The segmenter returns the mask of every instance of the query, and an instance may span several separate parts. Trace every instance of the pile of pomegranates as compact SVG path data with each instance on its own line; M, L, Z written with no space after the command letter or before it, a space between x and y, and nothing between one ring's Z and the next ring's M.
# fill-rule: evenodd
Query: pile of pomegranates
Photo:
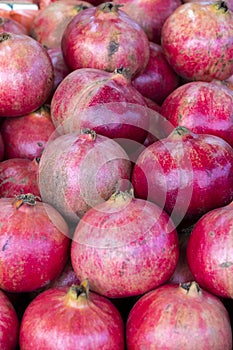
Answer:
M99 0L25 0L23 4L15 0L11 5L0 2L0 350L146 350L233 350L233 145L233 1L205 0L114 0L110 2Z

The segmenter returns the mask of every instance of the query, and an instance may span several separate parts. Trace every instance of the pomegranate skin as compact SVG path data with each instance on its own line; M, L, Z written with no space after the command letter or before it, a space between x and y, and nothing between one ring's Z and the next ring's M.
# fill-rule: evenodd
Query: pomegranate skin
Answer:
M171 131L172 126L185 126L195 133L216 135L222 138L232 146L233 146L233 100L232 91L222 82L217 83L219 84L199 81L184 84L173 91L164 101L161 107L161 114L170 122L165 125L165 129L168 135Z
M160 44L161 36L161 30L163 25L165 21L173 12L177 7L181 5L181 0L168 0L165 2L162 0L149 0L151 1L143 0L113 0L113 3L123 5L122 10L128 14L132 18L141 26L147 35L148 39L153 42Z
M233 262L232 225L233 209L233 205L232 201L229 205L210 211L200 218L194 227L189 238L187 246L187 261L190 269L195 279L203 288L220 297L229 298L233 298L233 289L231 281L231 277L233 272Z
M71 247L71 261L75 272L79 279L88 278L91 289L105 296L112 298L117 298L128 297L142 294L150 290L167 281L172 275L177 264L179 252L177 233L167 214L154 204L140 199L132 198L128 193L116 193L109 200L98 205L90 209L83 217L78 224L75 230Z
M19 341L21 350L64 350L62 349L70 350L83 349L94 350L98 349L109 350L124 350L124 325L121 316L117 309L110 300L90 291L86 297L83 293L79 295L75 291L79 286L73 286L70 288L65 287L53 288L39 294L28 306L25 312L21 323Z
M146 139L149 123L149 112L144 98L131 83L131 77L127 69L121 69L117 70L113 73L106 72L102 70L87 68L78 69L70 73L61 83L54 94L51 103L51 117L55 126L59 128L59 132L66 133L75 132L79 131L83 128L88 128L93 130L98 134L106 136L115 139L120 139L133 140L141 144Z
M9 117L4 120L2 124L1 130L5 146L5 158L9 159L12 158L23 158L27 159L32 160L36 158L40 158L45 147L50 138L55 131L55 127L51 119L49 106L44 105L35 111L25 115L18 117Z
M1 223L0 232L0 258L1 262L0 271L0 285L1 289L11 292L30 292L43 287L59 276L63 269L68 258L70 243L68 226L61 215L52 207L45 203L37 202L33 199L33 204L22 203L21 198L25 201L33 196L28 194L21 197L11 198L0 198L0 219Z
M8 198L12 198L17 195L25 193L31 193L36 196L40 196L40 193L38 185L38 172L39 168L37 159L32 160L19 158L11 158L13 159L8 159L4 161L0 162L0 197Z
M22 34L26 35L28 34L27 30L23 25L16 21L10 18L5 18L0 16L0 32L9 32L17 34Z
M0 161L2 161L4 157L4 151L5 147L1 132L0 130Z
M18 343L19 326L19 322L17 314L14 307L10 300L7 296L3 291L0 291L0 307L1 311L0 318L0 348L6 350L15 350Z
M187 80L193 80L210 81L214 79L224 80L231 76L233 72L233 18L232 14L228 9L225 2L218 1L213 4L191 3L187 3L180 6L170 15L163 25L161 37L161 44L168 61L177 74Z
M191 283L176 285L168 284L160 287L142 296L135 304L131 310L127 321L126 328L127 350L149 349L152 350L172 350L176 349L185 350L194 350L198 349L203 350L232 350L232 332L228 313L221 301L217 297L206 291L199 288L195 282Z
M71 70L82 68L94 68L110 72L114 72L118 68L124 67L129 69L132 75L135 76L144 70L149 60L149 41L143 29L129 16L116 5L110 2L106 2L99 5L82 11L78 14L70 21L65 30L61 42L61 46L65 61Z
M43 9L36 15L31 26L30 33L31 37L32 37L48 49L60 48L61 44L61 40L65 29L68 24L75 15L84 9L93 6L89 3L84 1L72 0L66 0L64 1L58 1L51 3Z
M52 89L54 76L52 62L45 48L32 38L27 35L10 33L0 33L0 74L1 78L0 83L0 116L9 117L21 116L36 110L41 107L48 97Z
M131 171L131 164L126 153L118 143L102 135L98 135L90 130L84 130L80 133L74 133L62 135L49 143L43 153L39 165L39 188L43 201L52 205L64 216L69 223L76 225L80 218L88 210L93 206L109 198L116 189L128 188Z
M65 62L62 53L60 46L59 48L48 49L47 51L51 59L54 71L54 81L53 88L49 101L51 104L51 99L56 89L61 82L70 72L70 71Z
M171 92L177 88L181 80L168 63L166 58L160 45L150 42L150 54L148 63L144 71L139 75L132 80L132 85L144 96L152 100L158 104L161 105L164 100Z
M217 136L205 134L196 134L184 127L177 127L168 137L155 142L144 150L139 156L134 167L132 174L132 182L135 192L136 197L147 199L152 201L164 208L172 217L175 224L190 225L194 223L204 214L210 210L227 204L232 201L233 191L233 175L232 171L233 163L233 149L227 142Z

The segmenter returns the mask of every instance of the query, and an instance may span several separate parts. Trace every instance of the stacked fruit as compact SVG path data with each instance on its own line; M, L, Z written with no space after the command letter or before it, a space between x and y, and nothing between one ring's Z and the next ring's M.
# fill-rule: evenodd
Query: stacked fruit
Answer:
M233 7L231 1L200 1L160 0L122 0L110 2L71 0L35 1L32 8L21 10L12 4L10 12L2 7L0 21L0 290L0 349L15 350L105 349L109 350L178 349L232 350L233 196Z

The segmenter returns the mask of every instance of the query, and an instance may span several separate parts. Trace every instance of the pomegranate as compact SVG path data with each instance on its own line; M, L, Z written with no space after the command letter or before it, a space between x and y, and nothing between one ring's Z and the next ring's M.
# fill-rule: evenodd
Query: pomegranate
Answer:
M179 251L178 242L178 236L173 224L166 213L158 206L148 201L134 198L130 192L118 192L112 195L110 199L90 209L82 218L79 222L75 230L71 246L71 262L77 276L81 281L85 276L89 279L91 289L105 296L112 298L128 297L142 294L169 280L173 273L177 264Z
M193 350L197 349L204 350L232 350L232 331L228 313L222 302L217 297L206 291L201 289L196 282L190 282L179 285L168 284L160 287L142 296L135 304L131 310L128 318L126 328L127 350L145 349L168 350L172 350L177 349L184 350L188 349Z
M194 227L189 238L187 246L187 259L190 269L193 274L195 279L201 286L217 296L232 298L233 296L233 287L231 282L231 278L233 270L233 253L232 232L233 202L223 207L210 211L200 218Z
M13 158L0 162L0 197L12 198L17 195L27 193L31 193L35 195L35 196L39 196L40 194L38 186L38 170L39 168L38 163L40 159L36 158L32 160L19 158Z
M170 64L175 71L186 80L193 80L210 81L213 79L225 80L233 74L233 17L224 1L217 1L212 4L196 3L187 3L180 6L168 17L163 26L161 37L161 44L167 59Z
M4 157L4 150L5 148L1 132L0 130L0 161L2 161Z
M31 28L30 35L40 43L47 48L60 48L61 44L61 40L65 29L67 25L76 14L83 10L93 6L89 2L76 0L67 0L63 1L59 1L53 2L40 11L38 13L34 19Z
M130 69L132 76L139 74L145 69L149 59L149 41L144 31L132 18L119 8L119 6L110 2L106 2L95 7L89 8L80 12L70 21L65 30L61 41L61 45L65 61L69 67L73 70L80 68L93 68L113 72L118 68L123 67Z
M227 88L224 83L220 81L219 84L199 81L195 82L191 82L183 85L174 90L164 101L161 108L161 114L170 122L166 124L168 135L171 131L171 127L184 126L188 128L195 133L204 134L210 134L218 136L222 138L233 147L233 98L232 91Z
M0 16L0 32L11 32L17 34L23 34L27 35L28 34L27 30L23 25L16 21L10 18L8 18Z
M0 288L10 292L29 292L45 286L60 275L68 258L70 243L68 226L61 215L51 206L42 202L38 202L36 197L31 194L23 194L13 198L0 198L0 220L1 224L0 229L0 257L1 261L0 278Z
M44 48L35 40L27 35L10 33L3 32L5 33L0 33L0 73L1 77L0 84L0 116L11 117L20 116L31 112L39 108L47 99L51 91L53 84L53 68L51 60L45 48Z
M219 137L213 135L203 134L195 134L185 127L177 127L168 137L155 142L149 146L139 155L132 173L132 182L135 192L136 197L147 199L152 201L163 207L172 217L175 224L190 225L192 224L205 213L210 210L229 203L233 198L233 149L228 143Z
M143 0L113 0L113 3L123 5L122 10L128 14L132 18L141 26L147 35L149 40L158 44L160 43L161 35L161 30L163 25L165 21L173 12L176 8L182 4L181 0L166 0L166 2L163 0L149 0L151 1Z
M182 0L183 3L190 2L198 2L208 4L214 3L217 1L215 0ZM226 3L228 8L232 11L233 9L233 1L231 0L225 0L224 2Z
M98 349L105 350L124 350L124 325L120 313L110 300L93 292L89 291L88 281L84 281L79 285L73 285L69 287L52 288L39 294L28 306L26 309L21 323L19 341L21 350L39 350L43 349L56 350L65 350L83 349L94 350Z
M109 198L115 190L127 187L130 178L131 168L131 164L126 153L118 143L102 135L98 135L93 131L88 129L84 129L79 133L72 133L60 136L48 144L43 153L39 165L39 188L44 202L49 203L53 206L71 223L76 225L82 215L91 207Z
M0 348L6 350L15 350L18 343L19 324L19 320L16 312L10 300L4 292L0 290L0 307L1 311L0 316Z
M150 54L148 63L144 71L139 75L132 80L132 85L144 96L151 99L160 105L169 94L179 86L180 80L178 76L171 67L168 63L166 58L160 45L150 42Z
M54 80L53 87L49 101L51 104L51 99L56 89L60 83L70 72L70 71L65 62L63 56L61 49L62 48L56 48L52 49L48 49L47 51L51 59L54 71Z
M32 160L37 157L41 157L43 151L47 143L54 132L55 128L51 119L50 113L50 109L48 105L43 105L38 109L25 115L18 117L9 117L4 120L2 124L1 131L5 145L5 157L9 159L10 158L26 158Z
M146 139L149 122L149 111L142 95L132 86L130 72L126 69L119 69L112 73L90 68L78 69L70 73L61 83L54 94L51 103L51 117L55 126L59 127L59 131L66 133L79 131L83 128L89 128L93 130L97 133L115 139L125 139L128 144L132 140L141 143Z

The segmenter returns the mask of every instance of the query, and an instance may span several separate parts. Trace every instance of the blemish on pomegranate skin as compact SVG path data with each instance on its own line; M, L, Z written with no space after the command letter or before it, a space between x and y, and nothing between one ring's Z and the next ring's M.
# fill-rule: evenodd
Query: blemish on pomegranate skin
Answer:
M5 251L7 248L11 239L11 237L9 237L5 243L2 248L2 251Z
M233 262L228 261L230 262L225 262L219 265L220 267L225 268L231 267L233 264Z
M113 55L118 51L119 47L119 43L115 41L110 41L108 49L108 55L111 56Z

